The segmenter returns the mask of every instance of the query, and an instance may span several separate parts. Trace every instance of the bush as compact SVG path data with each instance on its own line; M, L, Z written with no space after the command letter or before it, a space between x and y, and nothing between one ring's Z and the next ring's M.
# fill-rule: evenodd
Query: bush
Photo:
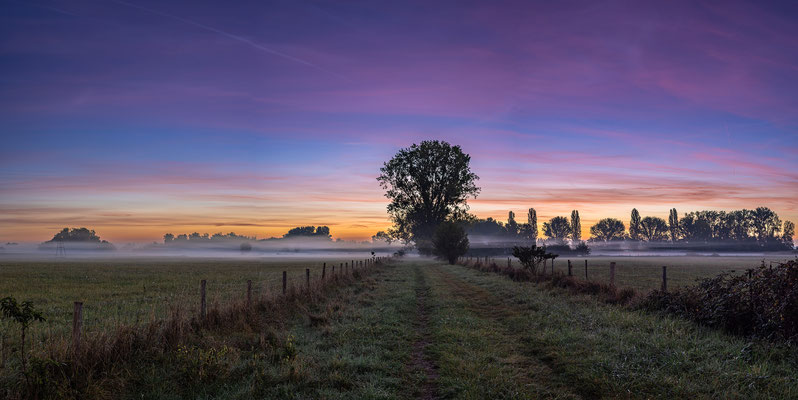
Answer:
M730 332L743 335L765 338L780 338L788 340L798 340L798 261L793 260L771 268L763 266L749 271L749 275L732 275L725 273L713 278L704 279L696 285L671 292L654 291L639 304L644 309L662 311L684 317L708 326L721 328Z
M556 257L556 255L546 252L546 247L537 247L534 243L530 247L518 246L513 247L512 255L520 260L518 261L523 265L525 269L530 271L534 274L537 273L537 267L547 259L552 259Z
M468 251L469 245L468 238L463 228L452 222L444 222L437 228L433 238L433 242L435 254L441 258L447 260L450 264L454 264L460 256L464 255Z

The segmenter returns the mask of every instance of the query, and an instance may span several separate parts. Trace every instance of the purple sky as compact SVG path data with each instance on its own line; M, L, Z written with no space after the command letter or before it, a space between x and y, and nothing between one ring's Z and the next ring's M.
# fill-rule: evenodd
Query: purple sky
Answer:
M383 194L375 180L380 165L400 148L425 139L443 139L462 146L471 155L484 192L471 205L475 215L505 218L510 209L521 215L534 206L541 221L579 208L585 232L593 221L607 216L627 220L632 206L645 215L665 216L672 206L679 211L771 207L784 219L798 221L798 2L559 2L377 2L236 2L235 8L216 1L0 1L0 241L43 240L64 226L87 226L115 242L156 240L164 233L233 231L263 237L278 235L295 225L328 224L336 237L365 238L389 225Z

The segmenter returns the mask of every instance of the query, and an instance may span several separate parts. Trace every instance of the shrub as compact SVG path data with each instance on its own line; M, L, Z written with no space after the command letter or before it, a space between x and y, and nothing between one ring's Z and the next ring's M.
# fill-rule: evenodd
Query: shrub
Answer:
M763 266L750 270L748 275L731 275L727 273L703 280L696 285L671 292L654 291L643 300L640 305L643 309L662 311L684 317L705 325L720 328L736 334L766 338L780 338L788 340L798 340L798 261L793 260L771 268Z
M591 250L587 244L586 242L582 241L574 248L574 252L579 255L583 255L585 256L590 254Z
M518 246L514 246L512 254L514 257L518 258L520 263L524 266L525 269L531 271L533 274L537 272L537 268L545 259L552 259L557 256L546 252L546 246L538 247L533 243L530 247Z
M469 245L468 238L463 228L455 223L447 221L439 225L433 237L433 244L436 255L443 259L447 260L450 264L454 264L460 256L464 255L468 251Z

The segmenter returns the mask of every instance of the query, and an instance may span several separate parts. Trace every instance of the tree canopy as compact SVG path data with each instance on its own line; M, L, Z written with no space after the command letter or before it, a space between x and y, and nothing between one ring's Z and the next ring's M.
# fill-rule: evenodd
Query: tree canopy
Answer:
M480 178L470 170L470 156L462 152L460 146L453 146L446 142L434 140L422 142L401 150L380 169L381 173L377 179L382 188L386 190L385 196L390 200L387 210L394 224L390 232L393 237L408 242L413 241L421 252L431 252L431 240L436 228L445 221L463 219L468 209L467 200L470 196L475 199L481 189L474 183Z
M656 217L645 217L640 222L641 236L647 241L661 241L667 239L668 226L664 219Z
M79 228L64 228L53 237L49 242L58 242L56 241L71 242L96 243L106 243L108 242L101 239L94 230L90 230L84 227Z
M557 241L557 242L564 243L571 233L571 226L567 217L557 216L552 218L549 222L544 222L543 227L543 231L546 236Z
M317 238L331 239L330 229L326 226L304 226L300 227L296 227L289 230L283 237L288 238L304 237Z
M614 240L622 239L624 236L625 227L622 221L614 218L605 218L600 220L590 228L590 232L593 238L607 242Z

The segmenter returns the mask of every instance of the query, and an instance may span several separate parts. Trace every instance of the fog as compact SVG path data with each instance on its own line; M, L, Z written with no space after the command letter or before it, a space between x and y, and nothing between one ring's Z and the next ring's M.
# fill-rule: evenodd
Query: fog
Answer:
M667 241L662 242L622 241L598 242L586 242L590 249L590 256L638 257L643 256L739 256L761 256L779 254L795 256L797 251L766 251L759 249L755 242L715 241L703 243L687 243L681 242L674 244ZM501 254L510 254L512 247L517 245L528 246L532 242L515 241L493 236L469 235L470 253L485 255L490 253ZM556 244L551 242L546 242L547 247ZM539 239L537 245L544 244ZM577 254L568 254L573 256Z
M161 243L150 243L146 244L136 243L105 245L95 243L63 242L63 249L55 243L8 243L0 245L0 260L68 260L94 258L98 259L119 258L207 258L220 259L225 258L238 259L285 258L344 258L355 257L359 258L370 257L372 252L377 256L388 256L404 247L395 243L389 244L384 242L370 243L299 238L258 241L226 241L202 243L193 243L189 242L165 244ZM247 243L252 249L242 249L242 243Z

